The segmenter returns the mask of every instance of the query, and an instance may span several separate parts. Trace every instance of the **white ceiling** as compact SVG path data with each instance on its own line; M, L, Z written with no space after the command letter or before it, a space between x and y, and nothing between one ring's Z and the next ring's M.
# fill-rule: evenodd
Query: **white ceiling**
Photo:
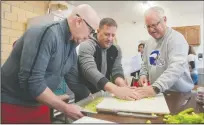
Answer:
M142 1L68 1L72 4L76 6L76 5L83 4L88 4L92 6L99 14L101 18L106 17L111 17L117 20L118 21L142 21L143 19L143 13L144 11L142 7ZM157 5L163 7L165 10L167 16L183 15L188 14L198 14L203 15L204 9L204 2L202 1L151 1L151 2L153 6Z

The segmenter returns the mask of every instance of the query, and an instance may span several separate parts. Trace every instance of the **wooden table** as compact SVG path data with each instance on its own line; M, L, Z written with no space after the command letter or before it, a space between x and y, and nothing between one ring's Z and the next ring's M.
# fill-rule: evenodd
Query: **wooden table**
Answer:
M196 114L197 113L204 112L204 109L201 104L198 104L195 99L195 93L188 93L170 92L165 92L165 98L168 105L169 109L171 113L172 114L176 114L181 111L188 108L194 108ZM147 120L149 120L153 123L163 123L163 116L159 116L159 117L155 119L147 118L139 118L127 116L118 116L110 114L103 114L99 113L99 114L92 115L91 117L97 118L99 119L106 120L118 123L146 123ZM190 101L184 106L181 106L187 97L192 96Z

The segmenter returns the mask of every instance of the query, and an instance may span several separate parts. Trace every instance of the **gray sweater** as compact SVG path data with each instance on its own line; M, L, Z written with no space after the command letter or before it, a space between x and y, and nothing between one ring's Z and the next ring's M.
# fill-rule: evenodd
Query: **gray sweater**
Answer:
M109 81L107 77L106 79L107 67L107 58L110 58L108 57L107 56L107 50L110 48L106 49L101 48L100 47L97 43L97 39L95 42L93 39L89 39L81 44L80 43L79 52L78 58L81 71L86 80L87 80L100 90L104 89L104 85ZM119 46L115 45L112 45L116 47L117 51L117 56L115 59L111 72L113 79L113 80L117 78L118 77L124 78L124 75L121 62L122 55L121 54L121 50ZM101 69L98 70L97 68L97 64L98 62L94 59L94 55L96 51L96 46L98 46L99 47L101 51Z
M149 76L150 83L154 86L158 87L162 93L163 92L167 90L169 90L183 92L187 92L191 90L193 87L193 83L190 74L188 66L187 56L188 54L188 44L184 37L178 32L168 27L164 37L158 40L153 39L146 42L146 43L145 47L143 56L144 55L142 68L140 71L140 76L142 75ZM154 58L158 58L155 61Z
M71 36L68 25L67 20L64 20L59 22L55 22L51 24L41 25L32 27L26 31L22 37L18 39L10 55L6 61L3 65L1 69L1 82L2 84L1 89L2 95L1 102L13 104L28 105L38 105L38 102L34 99L41 94L45 89L47 87L54 91L56 89L63 78L63 76L67 82L69 79L69 71L73 69L76 63L77 59L75 48L76 47L75 42L70 40Z
M84 98L85 98L91 93L92 93L91 89L96 89L93 91L104 90L104 85L110 80L106 78L107 69L108 65L107 62L107 58L111 58L112 57L107 57L107 49L103 49L92 39L90 39L80 44L78 51L78 64L74 65L68 76L72 79L69 79L68 84L69 88L74 92L75 96L75 101L79 101ZM124 75L122 67L121 60L122 56L120 47L116 45L112 45L116 47L117 51L117 56L115 59L111 72L114 80L118 77L124 78ZM96 46L97 48L98 46L101 51L101 71L99 71L97 67L97 63L94 57L94 55L96 52ZM88 80L89 82L90 83L86 84L85 84Z

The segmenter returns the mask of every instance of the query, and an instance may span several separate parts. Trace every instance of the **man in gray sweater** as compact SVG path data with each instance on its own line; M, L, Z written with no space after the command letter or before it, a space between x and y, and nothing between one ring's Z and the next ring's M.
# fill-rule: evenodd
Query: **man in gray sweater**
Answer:
M77 57L75 49L78 44L87 39L89 35L93 33L94 29L97 29L100 19L94 9L88 5L83 4L76 7L68 18L58 22L54 22L50 24L45 24L32 27L26 31L20 39L18 39L10 55L6 61L3 65L1 69L1 77L2 81L1 92L1 106L2 115L1 117L2 123L50 123L49 116L49 112L41 107L41 103L42 103L60 111L71 118L77 119L83 116L79 109L75 105L66 103L61 100L52 92L56 89L63 78L69 83L70 77L69 73L74 67L77 62Z
M79 100L84 98L91 94L95 93L101 90L105 90L111 93L120 98L130 100L137 99L137 96L134 89L127 86L124 76L121 61L122 56L120 47L116 45L112 45L116 34L117 25L115 21L111 18L105 18L100 21L98 33L93 35L93 37L85 42L80 44L78 55L78 59L79 77L81 81L81 84L86 85L88 89L79 91L80 90L74 90L73 87L69 87L75 94L76 100ZM114 82L115 84L111 83Z
M148 97L150 96L154 96L159 93L168 90L176 91L181 92L190 92L193 87L193 83L191 79L188 67L187 57L188 53L188 44L183 35L176 31L171 28L166 26L167 19L162 8L158 7L153 7L145 12L145 21L148 32L154 39L152 39L146 42L144 53L144 57L143 59L144 63L140 72L140 76L139 83L145 87L138 88L137 92L139 93L140 98ZM148 79L153 86L146 86Z

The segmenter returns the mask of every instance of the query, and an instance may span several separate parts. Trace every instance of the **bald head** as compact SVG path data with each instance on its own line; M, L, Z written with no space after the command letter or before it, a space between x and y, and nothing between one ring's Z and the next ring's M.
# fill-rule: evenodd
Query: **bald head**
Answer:
M74 8L67 20L68 22L70 31L72 35L72 39L78 44L86 40L87 39L98 29L99 25L100 19L95 10L90 6L86 4L82 4Z
M96 12L90 5L86 4L82 4L80 5L75 8L74 9L71 14L70 16L76 16L76 14L79 14L81 18L85 20L87 23L95 29L99 29L98 28L99 25L100 19L97 13Z

